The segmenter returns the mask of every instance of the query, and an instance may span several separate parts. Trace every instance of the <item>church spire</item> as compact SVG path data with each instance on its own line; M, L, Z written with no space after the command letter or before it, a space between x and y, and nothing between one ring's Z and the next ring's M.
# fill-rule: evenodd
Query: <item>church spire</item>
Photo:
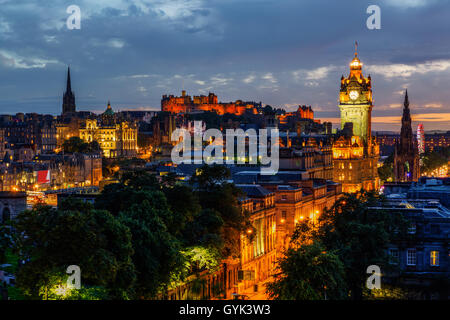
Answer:
M70 70L70 66L68 68L67 75L67 79L66 92L68 92L66 93L71 92L71 85Z
M75 97L74 93L72 91L71 86L70 67L68 67L67 72L67 77L66 90L64 94L63 95L63 100L62 113L63 115L68 114L72 114L76 112Z

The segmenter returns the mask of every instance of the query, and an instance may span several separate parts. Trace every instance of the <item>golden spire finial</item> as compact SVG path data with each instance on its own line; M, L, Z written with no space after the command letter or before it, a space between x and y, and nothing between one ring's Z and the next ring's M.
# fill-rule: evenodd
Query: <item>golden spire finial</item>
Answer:
M355 57L357 57L357 53L358 43L359 42L355 41Z

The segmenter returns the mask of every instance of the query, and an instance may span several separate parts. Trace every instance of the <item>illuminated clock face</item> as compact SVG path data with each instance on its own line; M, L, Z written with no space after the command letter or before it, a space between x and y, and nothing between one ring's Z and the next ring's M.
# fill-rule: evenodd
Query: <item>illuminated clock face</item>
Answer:
M358 98L359 94L357 91L353 90L354 91L350 91L349 95L352 100L356 100Z

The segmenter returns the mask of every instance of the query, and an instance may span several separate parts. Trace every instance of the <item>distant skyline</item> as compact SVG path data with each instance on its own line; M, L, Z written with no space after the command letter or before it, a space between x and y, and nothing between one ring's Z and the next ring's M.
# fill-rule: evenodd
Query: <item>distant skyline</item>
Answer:
M180 95L183 87L191 95L216 93L220 101L251 100L293 111L296 105L311 105L317 119L339 123L338 95L341 74L347 75L354 50L354 42L359 41L358 53L363 65L363 73L372 75L374 98L372 129L399 131L404 91L408 88L414 129L422 122L425 130L450 130L450 0L345 0L339 1L255 0L97 0L61 1L0 0L0 114L23 112L60 114L67 67L71 66L72 88L76 96L77 109L103 112L109 99L114 110L159 110L162 94ZM81 8L81 30L67 30L66 25L66 8L73 3ZM375 3L381 7L381 30L366 29L367 7Z

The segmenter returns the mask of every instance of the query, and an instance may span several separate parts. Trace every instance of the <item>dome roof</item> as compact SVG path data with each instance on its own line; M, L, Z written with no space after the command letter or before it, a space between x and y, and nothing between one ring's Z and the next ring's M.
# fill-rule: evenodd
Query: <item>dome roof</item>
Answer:
M109 100L108 103L107 108L103 114L103 115L110 116L114 115L114 111L112 109Z

